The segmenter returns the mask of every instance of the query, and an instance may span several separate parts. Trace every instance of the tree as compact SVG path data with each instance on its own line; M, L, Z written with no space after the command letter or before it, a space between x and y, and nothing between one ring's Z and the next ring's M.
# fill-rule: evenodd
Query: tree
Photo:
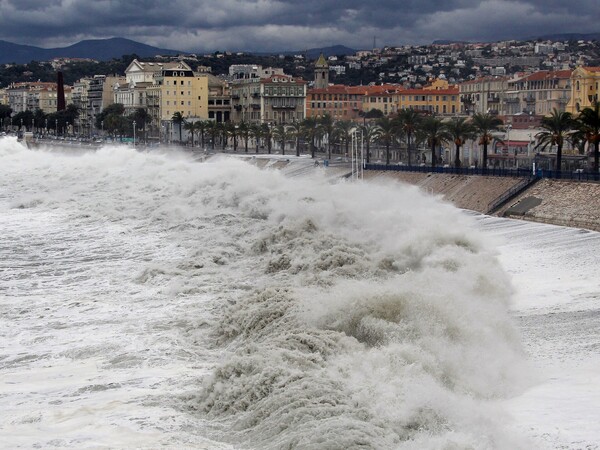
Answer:
M211 124L211 122L203 120L199 120L194 123L195 127L195 130L198 134L201 140L201 147L204 148L205 146L205 135L207 131L208 131Z
M226 142L230 137L232 139L233 145L233 151L236 152L237 150L237 143L238 131L237 126L233 123L228 121L225 125L225 130L224 137Z
M296 156L299 157L300 155L300 140L302 136L303 132L303 127L301 122L294 121L290 126L290 128L292 132L293 137L295 138L296 144Z
M268 154L271 154L272 144L272 136L273 138L272 132L270 127L268 123L263 123L262 126L261 133L265 141L266 147L267 145Z
M250 125L251 133L252 137L254 137L255 143L255 153L259 154L259 150L260 140L263 137L262 128L260 124L259 124L254 123Z
M475 129L475 133L479 138L479 144L483 146L482 166L484 170L487 169L488 150L488 146L492 141L493 137L492 132L500 129L503 123L503 121L497 117L488 113L475 113L472 117L472 123Z
M246 122L242 121L239 125L238 130L238 135L244 140L245 148L245 152L248 153L248 146L249 140L251 136L251 129L250 125Z
M536 148L544 149L556 145L557 149L555 170L557 171L557 176L560 177L560 173L562 166L562 150L565 140L569 138L575 125L572 115L568 112L559 112L555 107L551 114L543 117L540 125L543 130L536 134L536 138L538 141Z
M386 165L390 165L390 147L392 142L396 139L397 133L397 123L388 117L384 116L377 120L377 128L376 139L380 141L385 145L386 151Z
M431 149L431 166L434 168L437 162L436 151L436 146L440 145L444 142L451 140L451 137L444 122L436 117L432 116L426 118L422 121L420 129L427 141Z
M173 115L171 119L173 123L178 125L180 138L179 141L181 144L182 140L182 127L183 125L186 121L181 112L180 111L176 111Z
M341 140L345 143L345 154L348 155L349 151L349 145L351 138L352 132L355 126L354 122L348 121L340 121L335 124L335 127Z
M594 147L594 155L593 172L598 174L599 168L600 146L600 102L595 102L593 107L590 107L583 109L578 117L576 126L584 136L589 145Z
M273 130L273 134L274 138L278 140L280 144L282 151L282 155L285 155L285 148L286 142L290 139L291 135L290 129L287 125L279 124Z
M151 122L152 118L146 108L139 107L135 111L130 117L131 120L136 122L137 129L143 130L144 134L144 140L146 137L145 135L146 131L146 127L149 122Z
M327 135L328 155L328 159L331 160L331 146L335 129L335 125L332 116L326 112L319 120L320 125L325 135Z
M191 136L191 146L194 147L194 136L196 128L195 123L196 122L185 122L183 126L183 127Z
M309 140L311 151L311 158L315 159L315 155L316 147L315 142L319 132L319 124L317 119L313 117L307 117L302 123L302 128L306 136Z
M409 109L402 109L398 114L397 119L400 127L403 131L406 136L407 140L407 160L409 167L411 164L411 149L412 140L419 126L421 121L421 117L418 112L411 108Z
M105 121L108 116L113 115L119 116L123 116L125 112L125 108L123 104L117 103L109 105L100 112L96 117L96 129L102 129L102 122Z
M370 144L377 136L378 131L378 127L374 124L370 123L365 123L367 124L361 126L360 128L362 132L363 139L366 145L366 163L370 163Z
M454 167L461 167L460 154L460 149L467 139L473 139L475 135L475 131L472 123L463 117L455 117L445 123L449 136L455 145L455 150Z

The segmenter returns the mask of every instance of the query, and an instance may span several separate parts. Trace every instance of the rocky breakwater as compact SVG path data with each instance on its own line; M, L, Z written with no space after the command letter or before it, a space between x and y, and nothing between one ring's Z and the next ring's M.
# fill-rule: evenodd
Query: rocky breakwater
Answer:
M498 215L529 220L533 221L600 231L600 184L596 183L543 179L519 195L498 211Z

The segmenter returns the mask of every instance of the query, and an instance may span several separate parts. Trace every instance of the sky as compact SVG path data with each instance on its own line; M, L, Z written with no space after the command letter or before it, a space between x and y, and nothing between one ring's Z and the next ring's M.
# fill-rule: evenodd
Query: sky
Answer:
M357 49L371 49L375 40L377 47L410 44L427 44L440 39L475 41L496 41L567 32L590 33L599 31L600 0L486 0L176 0L0 0L0 40L48 48L67 46L83 40L122 37L162 48L192 52L215 51L268 51L299 50L340 44Z

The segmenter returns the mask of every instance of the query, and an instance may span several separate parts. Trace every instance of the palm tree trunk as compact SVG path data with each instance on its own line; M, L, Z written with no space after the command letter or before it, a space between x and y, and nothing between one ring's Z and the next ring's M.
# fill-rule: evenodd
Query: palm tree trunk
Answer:
M390 163L390 143L388 142L386 142L386 165L389 165Z
M460 157L460 149L461 145L460 144L456 144L456 151L454 164L456 168L459 168L461 166Z
M433 141L431 145L431 164L432 168L436 166L436 162L435 147L435 141Z
M411 133L407 133L407 161L409 168L411 165Z
M296 156L299 157L300 155L300 141L299 137L297 137L296 142Z
M594 143L594 165L593 170L595 174L597 174L599 170L600 152L600 142L598 136L596 136L596 139Z
M484 142L483 147L483 155L482 168L483 170L487 170L487 157L488 155L487 142Z
M561 177L562 157L562 145L557 145L557 150L556 165L555 169L556 173L556 177L559 178Z

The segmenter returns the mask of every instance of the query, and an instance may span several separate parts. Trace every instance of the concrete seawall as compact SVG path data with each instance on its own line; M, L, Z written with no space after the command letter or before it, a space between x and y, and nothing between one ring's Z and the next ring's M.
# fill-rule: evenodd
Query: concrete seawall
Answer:
M594 183L543 179L529 187L496 211L494 215L509 217L559 225L583 228L600 231L600 183ZM392 179L419 186L426 192L439 195L459 208L467 209L487 214L491 203L523 181L521 179L506 177L454 175L449 174L381 171L366 171L364 179Z

